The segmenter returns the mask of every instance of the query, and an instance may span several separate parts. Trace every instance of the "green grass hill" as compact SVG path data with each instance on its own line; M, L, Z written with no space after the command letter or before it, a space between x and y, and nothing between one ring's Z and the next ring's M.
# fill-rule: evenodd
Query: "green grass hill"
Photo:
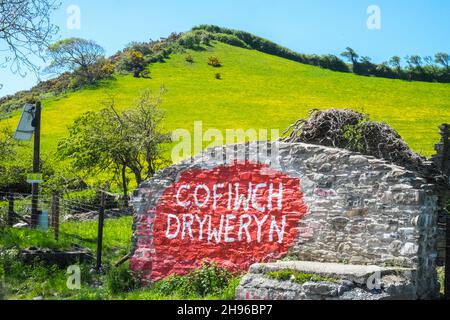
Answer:
M168 89L161 106L166 112L165 129L170 130L178 128L193 129L194 120L203 120L203 128L234 129L266 129L278 128L283 130L299 118L306 116L309 110L315 108L350 108L370 114L372 119L386 122L397 130L413 149L427 156L433 154L433 146L439 138L437 126L450 119L450 84L416 82L361 76L327 70L256 51L237 47L215 41L203 50L189 50L185 53L174 53L164 62L150 65L151 79L135 78L130 75L116 75L116 79L104 81L94 89L85 89L64 94L43 100L42 151L50 155L56 150L58 140L67 134L67 128L76 117L88 111L94 111L103 108L102 102L113 96L119 108L128 108L143 90L150 89L157 94L161 85ZM16 126L21 112L16 111L7 119L1 121L0 125ZM219 57L223 67L215 68L207 64L209 56ZM187 62L185 58L189 53L194 59L194 63ZM221 81L215 78L216 73L221 73Z

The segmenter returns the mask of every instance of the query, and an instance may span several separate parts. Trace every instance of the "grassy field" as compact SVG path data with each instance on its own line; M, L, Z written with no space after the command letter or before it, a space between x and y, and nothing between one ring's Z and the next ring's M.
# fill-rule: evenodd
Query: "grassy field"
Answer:
M130 106L143 90L150 89L156 93L163 84L167 90L162 106L166 111L165 129L170 130L181 128L192 130L194 121L203 120L203 129L212 128L224 129L275 128L284 129L297 119L305 116L311 108L350 108L367 113L375 120L387 122L399 132L414 150L429 156L433 153L433 145L439 138L437 126L450 120L450 84L415 82L368 77L330 71L250 50L243 49L216 42L214 46L184 54L174 54L164 63L158 63L151 66L151 79L137 79L129 75L118 75L115 80L103 82L97 89L86 89L43 101L42 151L51 155L55 151L58 140L67 134L67 127L78 116L88 111L101 109L103 102L113 96L120 109ZM223 66L217 69L207 65L208 57L217 55ZM15 126L18 121L19 111L10 118L2 121L1 125ZM191 54L195 62L191 64L185 61L186 54ZM222 81L215 78L215 73L221 73Z
M164 280L152 287L144 288L125 289L128 284L129 278L123 276L129 274L128 268L126 264L119 268L112 268L113 264L130 251L131 233L131 216L118 219L105 220L103 244L103 262L104 272L101 276L91 272L92 264L80 264L81 270L81 289L69 289L66 284L68 277L66 270L40 265L25 265L17 261L17 254L18 250L30 247L65 249L75 244L91 249L94 254L96 249L97 222L78 222L62 223L60 231L60 241L55 241L52 233L22 229L0 228L0 292L0 299L2 291L1 285L3 283L7 299L19 300L24 299L28 300L38 297L45 299L96 300L112 299L117 300L163 300L194 299L221 300L233 299L235 290L239 282L239 277L232 277L228 285L213 293L205 295L200 295L190 286L183 288L179 285L185 278L181 277Z

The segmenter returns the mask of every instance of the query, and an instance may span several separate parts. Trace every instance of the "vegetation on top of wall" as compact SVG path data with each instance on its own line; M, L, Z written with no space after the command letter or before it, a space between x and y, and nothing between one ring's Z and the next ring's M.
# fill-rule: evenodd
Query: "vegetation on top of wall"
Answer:
M288 128L285 132L288 136L283 141L288 142L295 143L299 142L323 145L337 148L341 148L382 159L411 170L419 172L423 169L426 158L410 149L408 145L394 129L385 123L372 121L368 115L348 109L340 109L316 110L310 111L308 118L299 120Z
M306 273L291 269L284 269L277 271L269 272L265 274L268 278L274 279L280 281L291 281L299 284L303 284L307 282L325 282L336 283L337 279L321 276L323 275Z
M218 295L225 295L224 299L233 299L235 295L235 290L239 282L238 278L225 268L221 267L214 263L204 262L200 268L192 271L185 276L173 275L161 281L155 283L151 289L158 293L167 296L174 295L185 298L204 297Z

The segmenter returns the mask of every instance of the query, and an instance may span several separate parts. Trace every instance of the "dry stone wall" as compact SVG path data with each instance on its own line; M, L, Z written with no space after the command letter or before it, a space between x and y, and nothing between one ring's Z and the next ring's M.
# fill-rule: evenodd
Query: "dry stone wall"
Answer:
M274 142L229 146L210 149L194 158L161 171L152 179L141 185L134 197L135 211L131 267L145 280L154 281L175 273L183 274L199 266L202 260L212 260L230 268L245 271L252 263L276 261L280 259L388 267L408 268L414 270L412 282L417 299L436 296L439 287L436 272L436 244L438 200L433 187L417 174L378 159L343 150L314 145Z

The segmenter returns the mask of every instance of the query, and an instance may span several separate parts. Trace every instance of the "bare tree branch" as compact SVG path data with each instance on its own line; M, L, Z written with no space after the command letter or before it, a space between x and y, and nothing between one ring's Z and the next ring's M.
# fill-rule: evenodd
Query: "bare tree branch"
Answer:
M11 71L25 77L27 69L37 74L39 68L31 61L32 57L38 57L44 60L44 55L47 48L58 31L58 27L52 23L50 17L52 12L60 7L61 3L56 0L0 0L0 60L0 67L5 67L9 65Z

